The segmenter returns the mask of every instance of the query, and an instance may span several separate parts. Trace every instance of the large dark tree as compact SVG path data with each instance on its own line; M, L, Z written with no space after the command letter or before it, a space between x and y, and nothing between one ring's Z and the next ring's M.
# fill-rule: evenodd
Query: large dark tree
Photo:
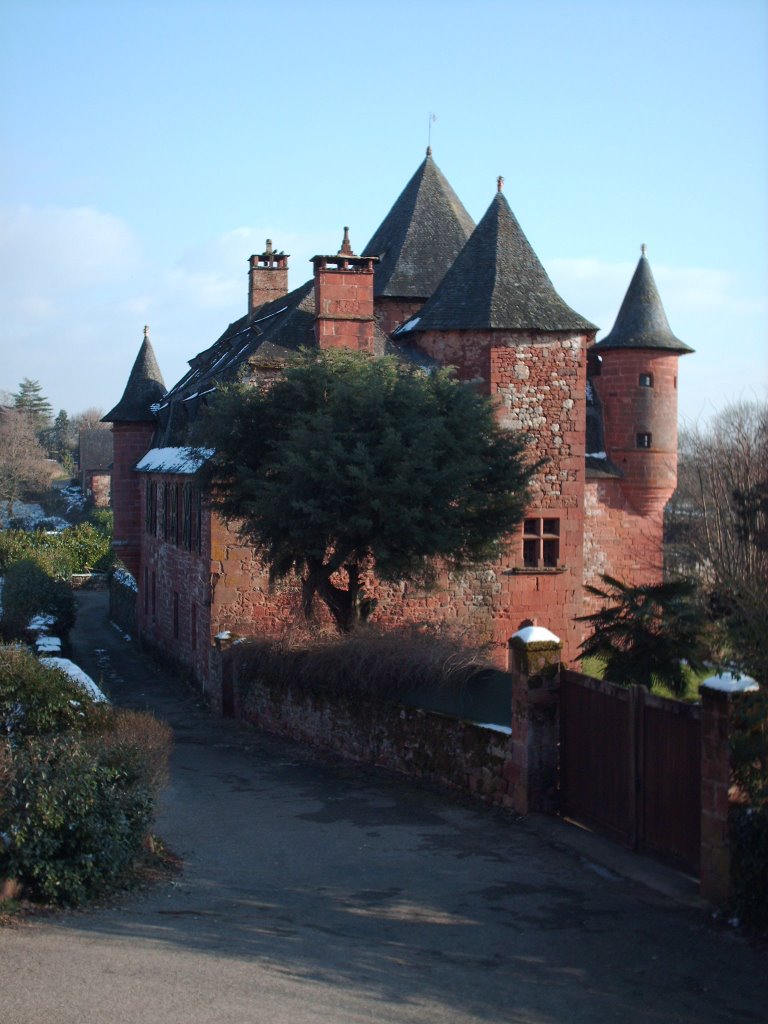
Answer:
M436 559L457 570L498 555L506 538L525 513L528 483L534 469L524 458L525 437L498 428L491 403L446 371L428 374L392 358L374 359L348 352L305 353L266 391L243 385L222 392L205 426L206 440L216 451L200 472L225 518L237 522L242 536L257 548L275 580L296 572L302 581L304 611L309 616L316 595L325 602L340 629L349 630L369 617L373 606L365 587L366 574L374 567L378 579L429 582Z

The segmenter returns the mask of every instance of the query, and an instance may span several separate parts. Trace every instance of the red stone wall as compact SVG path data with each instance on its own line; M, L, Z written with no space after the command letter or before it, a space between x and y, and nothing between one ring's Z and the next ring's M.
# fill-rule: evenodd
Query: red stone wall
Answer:
M660 513L675 489L677 477L677 393L678 355L645 349L618 349L602 352L601 373L591 379L603 404L606 450L609 457L623 473L622 488L634 508L641 513ZM638 448L637 435L651 434L651 448ZM653 387L642 387L639 382L641 374L651 375Z
M663 569L663 517L661 513L641 515L630 505L618 479L603 478L587 480L584 504L584 583L601 587L601 575L606 574L625 582L640 584L660 581ZM598 600L585 593L585 615L598 609Z
M181 544L164 540L162 535L164 483L172 485L189 483L189 477L178 475L154 475L142 474L144 486L153 480L158 484L157 531L150 535L144 528L144 496L142 487L141 533L142 555L142 570L135 574L138 589L137 608L137 624L141 640L180 666L188 667L196 679L203 681L207 678L212 631L210 587L211 580L210 563L210 512L204 507L201 528L202 551L188 550Z
M117 555L135 577L139 571L140 561L143 504L142 475L135 472L134 467L150 447L154 426L150 423L114 423L113 428L112 502L114 510L114 546Z
M379 327L389 336L396 328L412 319L416 316L426 300L384 297L375 298L375 314Z

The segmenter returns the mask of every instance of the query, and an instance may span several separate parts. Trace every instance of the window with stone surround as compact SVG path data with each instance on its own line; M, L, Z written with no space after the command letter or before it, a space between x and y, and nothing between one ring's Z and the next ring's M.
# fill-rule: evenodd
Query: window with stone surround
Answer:
M639 432L636 436L636 447L642 449L650 449L652 446L652 434L649 432Z
M528 568L555 568L559 565L560 553L560 519L556 517L532 517L524 519L523 530L523 567Z
M166 482L163 486L163 539L169 542L171 535L171 500L170 496L171 490L171 485Z
M192 522L192 487L189 483L183 485L183 511L182 544L186 550L191 550L193 541Z

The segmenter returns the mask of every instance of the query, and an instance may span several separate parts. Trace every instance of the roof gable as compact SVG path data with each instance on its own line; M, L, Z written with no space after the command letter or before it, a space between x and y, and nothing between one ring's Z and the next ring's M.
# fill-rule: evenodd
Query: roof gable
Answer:
M123 396L116 406L102 418L102 422L153 422L154 413L151 407L162 398L166 390L162 375L149 338L148 328L144 329L144 339L129 376Z
M594 346L599 349L626 348L646 348L666 350L683 354L693 352L691 348L672 334L643 245L643 251L623 301L611 332Z
M428 148L426 157L410 180L373 236L362 252L362 256L378 256L379 260L374 272L374 297L429 298L473 231L475 224L451 186L435 163Z
M559 296L511 210L500 189L482 219L434 294L421 311L418 322L409 329L419 331L440 330L497 329L555 331L594 331L596 327L569 307Z

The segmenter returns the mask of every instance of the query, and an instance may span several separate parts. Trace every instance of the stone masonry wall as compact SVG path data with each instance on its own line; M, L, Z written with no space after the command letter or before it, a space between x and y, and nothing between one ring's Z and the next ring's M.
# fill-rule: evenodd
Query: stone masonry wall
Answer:
M601 587L601 575L606 574L621 580L640 584L658 582L662 576L663 515L659 514L640 515L632 508L624 494L619 479L603 479L587 480L584 503L584 583ZM598 600L585 593L585 614L597 611Z

